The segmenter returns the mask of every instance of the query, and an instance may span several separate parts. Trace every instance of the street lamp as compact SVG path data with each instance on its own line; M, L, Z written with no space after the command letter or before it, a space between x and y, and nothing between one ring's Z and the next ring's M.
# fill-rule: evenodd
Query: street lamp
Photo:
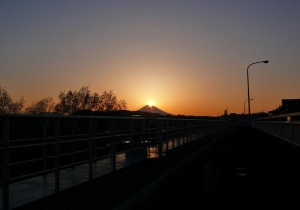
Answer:
M247 71L247 78L248 92L248 107L249 121L249 125L251 125L251 121L250 110L250 100L249 85L249 81L248 70L251 65L259 63L266 63L266 64L270 61L266 60L265 61L261 61L252 63L248 66Z
M245 102L249 100L248 99L244 101L244 115L245 113ZM252 100L254 99L249 99Z

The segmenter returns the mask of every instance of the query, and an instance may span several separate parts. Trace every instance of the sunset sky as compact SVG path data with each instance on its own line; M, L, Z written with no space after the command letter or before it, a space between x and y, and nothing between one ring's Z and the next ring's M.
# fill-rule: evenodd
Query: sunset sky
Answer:
M105 91L112 90L119 100L124 99L127 103L128 110L137 110L151 102L161 110L173 114L216 116L224 114L225 108L230 113L244 113L244 103L247 98L247 67L252 63L264 60L269 60L268 64L261 63L252 65L249 69L251 112L271 111L281 105L281 99L300 99L300 0L174 0L103 1L99 0L2 0L0 4L0 85L5 88L14 100L18 100L23 96L27 106L46 97L52 97L57 103L59 91L78 90L84 86L89 86L91 91L101 94Z

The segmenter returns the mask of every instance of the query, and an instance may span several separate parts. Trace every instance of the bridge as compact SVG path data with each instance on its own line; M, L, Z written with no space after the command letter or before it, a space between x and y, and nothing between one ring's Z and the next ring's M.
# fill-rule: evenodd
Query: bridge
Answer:
M212 207L221 203L223 207L228 206L240 205L240 202L255 204L264 203L269 205L280 201L286 204L294 204L299 196L300 154L300 122L294 121L300 113L283 115L253 120L251 126L244 122L235 123L223 120L162 118L121 117L71 116L39 115L19 115L1 114L1 177L0 205L3 210L14 209L144 209L198 205Z

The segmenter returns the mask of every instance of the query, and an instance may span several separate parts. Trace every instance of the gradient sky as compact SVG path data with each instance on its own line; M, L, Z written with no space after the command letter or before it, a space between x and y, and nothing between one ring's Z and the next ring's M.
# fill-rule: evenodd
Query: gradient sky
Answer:
M5 0L0 2L0 85L5 88L14 100L24 97L27 106L46 97L52 97L57 103L59 91L78 90L84 86L89 86L91 91L101 94L105 91L112 90L119 100L123 99L127 102L128 110L138 110L152 101L153 105L168 113L189 115L216 116L224 114L225 108L230 113L244 113L244 105L247 98L247 68L250 63L269 59L269 64L260 63L252 65L249 69L251 112L267 112L278 107L283 99L300 98L300 0L181 0L168 1L160 0L113 1L67 0Z

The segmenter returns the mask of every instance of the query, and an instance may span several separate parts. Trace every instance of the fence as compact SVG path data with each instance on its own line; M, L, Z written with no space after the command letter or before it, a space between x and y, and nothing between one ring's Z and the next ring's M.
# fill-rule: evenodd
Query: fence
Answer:
M255 120L252 123L253 126L259 129L278 137L295 145L300 146L300 112L296 112L298 113L292 113L286 114L267 117Z
M1 134L0 139L1 174L0 181L2 192L2 206L4 210L9 209L10 199L10 185L22 181L42 176L45 182L47 175L53 174L54 178L54 192L60 191L62 187L61 174L63 170L69 169L73 170L83 165L87 166L88 170L86 173L88 180L130 164L150 158L159 158L165 155L166 151L180 146L209 134L213 133L228 126L228 122L216 120L192 119L160 118L122 117L72 116L44 115L22 115L0 114L0 128ZM107 163L99 166L97 171L94 165L100 161Z

